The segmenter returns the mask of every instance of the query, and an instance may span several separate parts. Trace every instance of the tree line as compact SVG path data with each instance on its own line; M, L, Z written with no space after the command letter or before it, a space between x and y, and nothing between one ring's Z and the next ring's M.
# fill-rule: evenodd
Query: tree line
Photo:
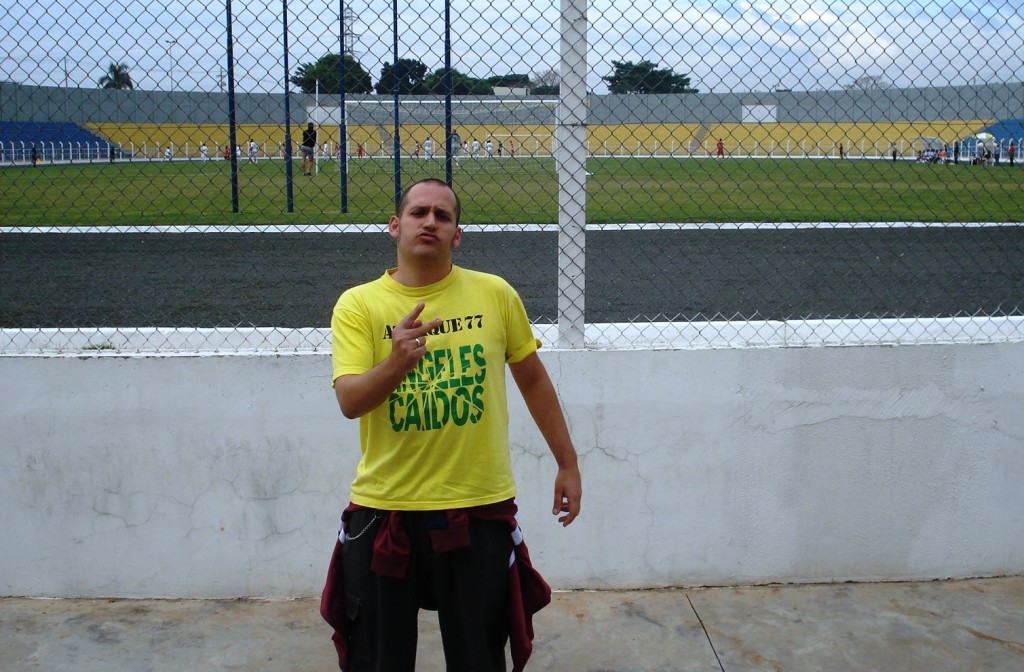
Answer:
M424 63L415 59L398 59L397 64L384 63L376 86L372 84L371 76L351 54L344 54L345 71L344 80L346 93L387 95L397 93L401 95L440 95L446 92L444 68L429 71ZM657 66L652 62L644 60L638 63L612 60L613 74L602 77L612 94L656 94L697 93L698 89L691 86L691 78ZM493 95L496 87L523 89L530 95L558 95L560 77L553 69L533 74L509 74L478 79L452 68L451 73L451 91L453 95ZM314 62L301 64L288 80L303 92L310 94L317 92L328 95L340 93L340 77L341 54L328 54ZM134 89L128 66L122 63L111 63L107 71L97 82L101 89Z
M352 55L345 53L345 91L352 94L395 94L406 95L440 95L445 93L444 68L429 71L425 64L415 59L398 59L397 64L383 63L377 85L372 84L371 76ZM680 93L696 93L698 89L691 87L691 77L674 73L671 69L661 69L648 60L639 62L612 61L613 74L601 78L607 83L611 94ZM530 95L558 95L560 78L555 71L549 70L534 74L512 74L480 78L472 77L453 68L451 72L451 91L453 95L493 95L496 87L523 89ZM315 62L301 64L289 80L307 94L318 90L322 93L335 94L340 93L339 80L341 54L327 54Z

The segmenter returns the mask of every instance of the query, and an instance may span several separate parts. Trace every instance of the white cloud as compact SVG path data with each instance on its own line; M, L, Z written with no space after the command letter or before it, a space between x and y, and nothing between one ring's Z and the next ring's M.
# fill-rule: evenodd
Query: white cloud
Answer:
M828 0L703 0L683 5L673 0L588 0L588 86L599 92L605 90L601 77L611 73L611 60L647 60L691 77L702 91L744 91L780 87L798 89L837 88L865 74L881 76L901 86L938 86L990 81L1019 81L1024 68L1024 0L913 0L881 2L835 2ZM127 61L139 88L167 88L173 78L179 87L216 91L225 62L223 6L196 0L166 0L161 4L136 0L69 0L11 0L0 13L0 79L58 86L66 78L73 84L92 86L111 61ZM560 3L554 0L454 0L451 6L453 66L473 76L536 72L557 66L559 55ZM283 86L281 4L278 0L235 1L236 75L239 90L280 90ZM290 70L339 48L337 0L290 2ZM443 65L443 5L433 0L414 0L399 4L400 57L418 58L431 69ZM352 29L360 62L375 80L383 63L392 61L392 4L383 0L346 1L356 16Z

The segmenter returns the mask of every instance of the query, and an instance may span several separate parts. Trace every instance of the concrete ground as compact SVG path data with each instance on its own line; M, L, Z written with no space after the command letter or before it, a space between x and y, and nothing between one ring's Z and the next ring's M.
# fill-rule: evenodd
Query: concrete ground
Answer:
M738 587L640 591L555 593L552 605L537 616L535 650L528 669L564 672L729 671L917 671L1024 671L1024 577L939 582ZM278 601L240 600L52 600L0 598L0 669L4 671L109 672L246 670L251 671L337 670L329 628L320 620L317 599ZM418 671L432 672L444 670L434 614L423 614Z

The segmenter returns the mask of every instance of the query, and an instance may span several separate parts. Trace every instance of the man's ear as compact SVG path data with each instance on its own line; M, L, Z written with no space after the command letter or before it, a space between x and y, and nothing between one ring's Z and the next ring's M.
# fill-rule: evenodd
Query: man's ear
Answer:
M462 231L461 227L457 227L455 235L453 238L452 249L458 248L461 242Z
M389 234L393 239L397 240L398 236L399 223L399 219L396 215L392 215L388 223L388 230Z

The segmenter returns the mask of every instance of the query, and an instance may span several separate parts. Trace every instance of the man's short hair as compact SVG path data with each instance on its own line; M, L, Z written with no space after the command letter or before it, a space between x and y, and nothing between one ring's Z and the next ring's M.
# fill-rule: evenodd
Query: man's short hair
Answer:
M426 178L413 183L402 192L396 211L396 215L400 216L407 204L408 195L413 187L423 184L435 184L449 189L452 193L455 199L456 208L455 211L455 223L458 227L461 213L461 202L457 194L452 187L444 181L437 178Z

